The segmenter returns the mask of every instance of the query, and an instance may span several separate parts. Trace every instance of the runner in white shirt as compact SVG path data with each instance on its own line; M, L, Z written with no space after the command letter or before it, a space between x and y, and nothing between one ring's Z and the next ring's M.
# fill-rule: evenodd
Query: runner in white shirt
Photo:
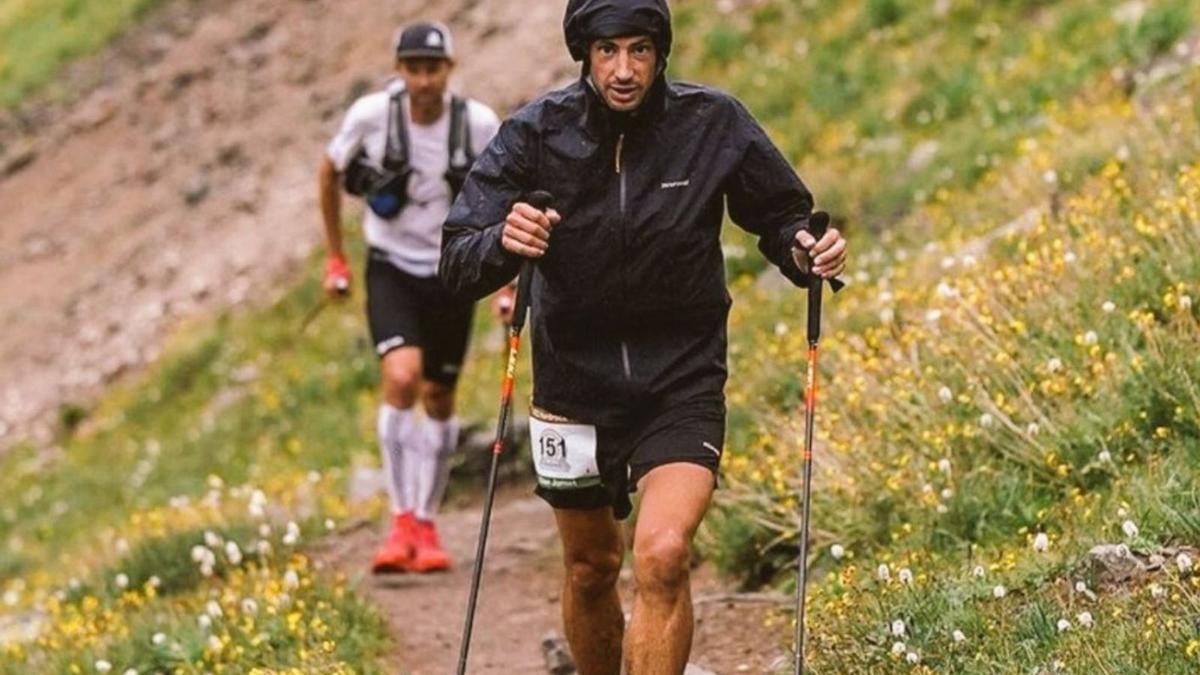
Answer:
M385 90L363 96L352 105L320 165L320 201L329 250L324 283L327 292L337 298L348 294L350 274L342 245L341 196L342 187L366 200L364 229L369 248L366 276L368 317L375 348L381 360L383 400L378 413L377 426L393 513L393 529L373 561L376 573L447 570L451 562L441 546L433 521L448 480L449 458L456 446L459 426L454 413L455 386L468 341L474 303L447 293L436 277L443 222L471 163L484 149L500 125L496 114L484 104L450 95L447 82L454 65L451 35L443 24L422 22L405 27L396 40L396 70L400 78ZM424 409L423 417L414 413L418 398Z

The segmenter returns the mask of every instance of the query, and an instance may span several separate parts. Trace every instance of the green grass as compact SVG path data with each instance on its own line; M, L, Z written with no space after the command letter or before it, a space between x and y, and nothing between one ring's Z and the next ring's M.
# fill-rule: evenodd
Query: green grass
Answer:
M105 46L115 37L142 17L159 0L0 0L0 107L11 107L52 80L65 65L78 58L92 53Z

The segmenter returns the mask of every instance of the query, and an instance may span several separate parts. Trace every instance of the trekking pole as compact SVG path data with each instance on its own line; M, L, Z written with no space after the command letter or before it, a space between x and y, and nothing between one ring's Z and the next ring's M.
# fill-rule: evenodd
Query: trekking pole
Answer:
M331 303L331 299L328 295L323 293L321 297L305 313L300 324L299 332L304 333L313 322ZM340 297L346 296L349 292L349 285L345 279L338 279L335 288L336 294Z
M796 675L802 675L805 667L805 610L808 545L810 525L812 457L816 395L816 378L818 347L821 325L820 318L824 280L819 276L811 275L808 284L807 326L808 362L805 408L805 432L803 466L802 525L797 567L796 629L795 633ZM818 241L825 233L829 224L829 215L824 212L815 212L809 220L808 232ZM843 283L836 279L831 279L830 283L835 293L843 287Z
M458 666L457 675L465 675L486 547L498 473L499 457L503 453L514 385L514 379L521 336L530 302L530 292L534 266L533 259L526 259L521 265L513 315L509 330L509 346L507 363L502 385L500 410L490 467L489 478L473 570ZM536 209L544 211L551 205L552 197L548 192L536 191L527 196L526 201Z

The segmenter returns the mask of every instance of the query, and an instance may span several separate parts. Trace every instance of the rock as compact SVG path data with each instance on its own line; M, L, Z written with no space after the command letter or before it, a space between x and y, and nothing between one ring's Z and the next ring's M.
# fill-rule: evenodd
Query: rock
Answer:
M0 159L0 178L6 178L15 174L27 168L35 162L38 156L31 144L18 148Z
M205 176L201 174L197 174L191 178L182 190L182 195L185 202L188 206L196 206L208 196L210 188L210 184Z
M918 171L928 166L936 156L940 148L940 144L936 141L932 140L927 140L920 143L912 150L907 159L906 163L909 170Z
M354 469L349 482L349 501L353 504L359 504L386 490L386 480L382 469L366 467L359 467Z
M116 98L110 94L99 94L91 99L82 110L71 119L70 124L71 128L77 132L92 130L105 124L115 117L118 108Z
M566 640L555 631L551 631L544 636L541 643L541 648L547 671L552 675L571 675L577 672L574 662L570 655Z
M1124 544L1101 544L1090 549L1082 565L1093 577L1098 585L1114 585L1141 578L1147 573L1147 566Z

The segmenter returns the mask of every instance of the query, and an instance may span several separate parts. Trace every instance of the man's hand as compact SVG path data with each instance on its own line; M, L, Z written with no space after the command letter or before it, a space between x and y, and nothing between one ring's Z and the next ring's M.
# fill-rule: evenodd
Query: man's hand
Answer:
M819 242L808 232L804 230L797 232L792 253L797 266L802 270L825 279L831 279L840 275L846 267L847 248L846 241L837 228L829 227Z
M508 251L527 258L537 259L543 256L548 249L550 230L562 219L554 209L548 209L544 212L537 209L524 202L517 202L512 208L506 219L502 237L502 246Z
M494 317L504 325L507 326L511 325L514 314L516 292L514 286L505 286L497 292L493 298L492 305L492 310Z
M333 298L341 298L346 297L350 294L351 271L344 257L340 255L330 255L327 259L325 269L323 284L324 289L327 295Z

